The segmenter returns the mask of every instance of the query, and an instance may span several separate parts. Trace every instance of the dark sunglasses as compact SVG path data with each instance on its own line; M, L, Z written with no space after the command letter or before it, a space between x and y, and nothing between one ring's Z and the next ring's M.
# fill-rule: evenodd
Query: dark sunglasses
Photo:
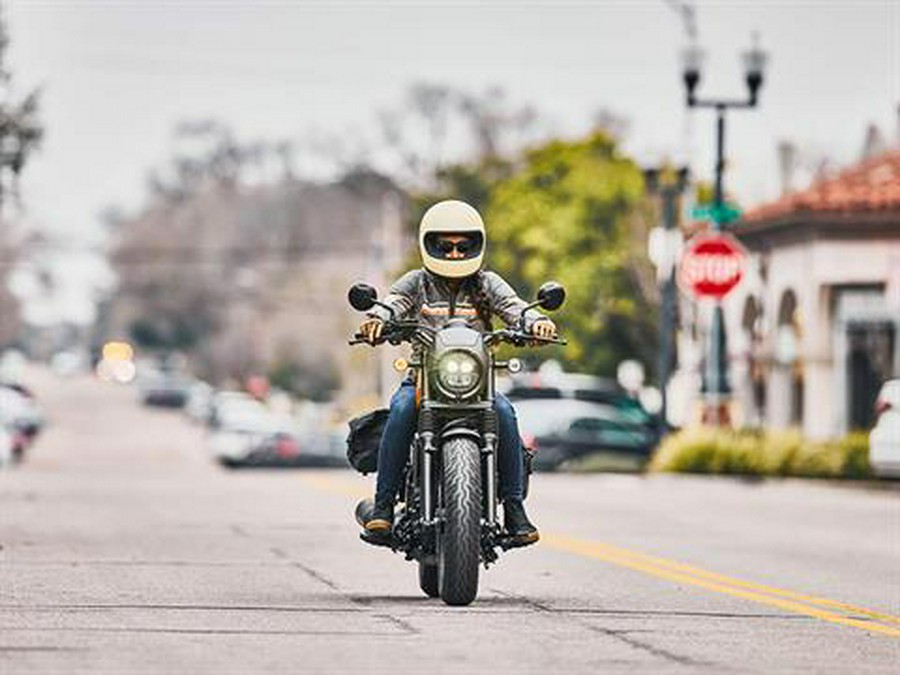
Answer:
M439 239L435 242L435 246L439 252L447 255L454 251L456 251L461 254L466 254L474 250L477 244L471 239L466 239L457 243L446 239Z

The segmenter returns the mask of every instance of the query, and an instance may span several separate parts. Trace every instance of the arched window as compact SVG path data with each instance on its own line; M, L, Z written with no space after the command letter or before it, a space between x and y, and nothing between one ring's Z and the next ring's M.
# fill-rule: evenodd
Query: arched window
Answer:
M778 364L788 369L790 373L790 411L789 420L792 425L801 425L803 421L804 377L801 349L802 327L802 318L797 297L793 290L787 289L782 295L779 303L775 349L775 359Z
M761 300L751 295L746 299L742 316L742 327L748 347L746 355L747 363L747 375L749 379L751 399L753 409L752 413L748 418L748 423L755 426L762 423L765 418L766 398L766 370L762 352L762 347L764 335L763 308Z

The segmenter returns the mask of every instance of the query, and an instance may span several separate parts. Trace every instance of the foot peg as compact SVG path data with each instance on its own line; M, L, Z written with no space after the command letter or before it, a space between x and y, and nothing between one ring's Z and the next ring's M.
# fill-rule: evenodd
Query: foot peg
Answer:
M361 540L368 544L376 546L385 547L393 549L395 548L393 535L390 531L380 531L366 530L364 529L359 536Z
M503 551L516 548L520 548L528 546L538 542L540 538L539 533L535 531L531 533L520 535L514 535L504 534L498 539L498 544Z

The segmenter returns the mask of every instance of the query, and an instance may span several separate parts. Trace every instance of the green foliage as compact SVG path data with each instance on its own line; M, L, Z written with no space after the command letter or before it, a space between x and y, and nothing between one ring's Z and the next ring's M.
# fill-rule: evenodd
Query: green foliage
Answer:
M556 318L569 343L556 356L573 368L610 376L623 358L636 358L651 364L655 341L654 313L638 282L637 257L643 257L643 248L638 254L631 231L643 193L643 177L637 166L618 152L613 138L598 131L584 139L572 142L557 140L527 151L511 175L494 183L485 214L489 233L489 266L504 276L524 297L532 297L541 283L552 278L566 285L568 296L564 308Z
M492 157L470 164L452 165L437 171L437 191L413 196L409 223L414 229L425 210L438 200L452 198L470 202L484 214L488 230L488 267L504 276L524 298L533 298L540 284L553 278L567 286L567 302L554 317L569 343L565 348L543 349L539 358L557 358L571 369L611 376L621 360L631 357L642 361L652 373L656 361L657 329L655 286L652 267L646 257L647 223L651 221L640 169L618 151L614 138L599 130L576 141L552 140L511 159Z
M268 372L269 381L273 386L306 399L318 402L326 402L332 399L334 392L340 388L340 374L334 362L328 359L314 363L292 359L285 357L279 357L271 366Z
M131 337L137 345L146 349L167 351L172 350L184 351L192 349L199 343L208 327L201 321L196 321L196 317L175 315L167 317L168 321L156 321L145 319L138 319L130 324L129 332Z
M868 439L865 433L852 433L836 441L812 441L804 439L798 431L770 432L721 430L703 427L683 431L669 436L656 451L649 465L650 471L758 476L789 476L823 478L844 478L860 479L871 476L868 459Z

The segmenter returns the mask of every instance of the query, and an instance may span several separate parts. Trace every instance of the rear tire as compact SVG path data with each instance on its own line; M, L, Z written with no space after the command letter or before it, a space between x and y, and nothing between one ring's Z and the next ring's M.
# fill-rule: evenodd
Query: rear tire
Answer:
M440 596L440 592L438 580L438 568L437 564L419 561L419 584L421 589L428 597L435 598Z
M454 438L445 443L442 448L443 468L443 522L438 537L438 585L440 596L446 604L456 606L469 605L477 596L480 551L482 498L480 450L475 442L468 438Z

